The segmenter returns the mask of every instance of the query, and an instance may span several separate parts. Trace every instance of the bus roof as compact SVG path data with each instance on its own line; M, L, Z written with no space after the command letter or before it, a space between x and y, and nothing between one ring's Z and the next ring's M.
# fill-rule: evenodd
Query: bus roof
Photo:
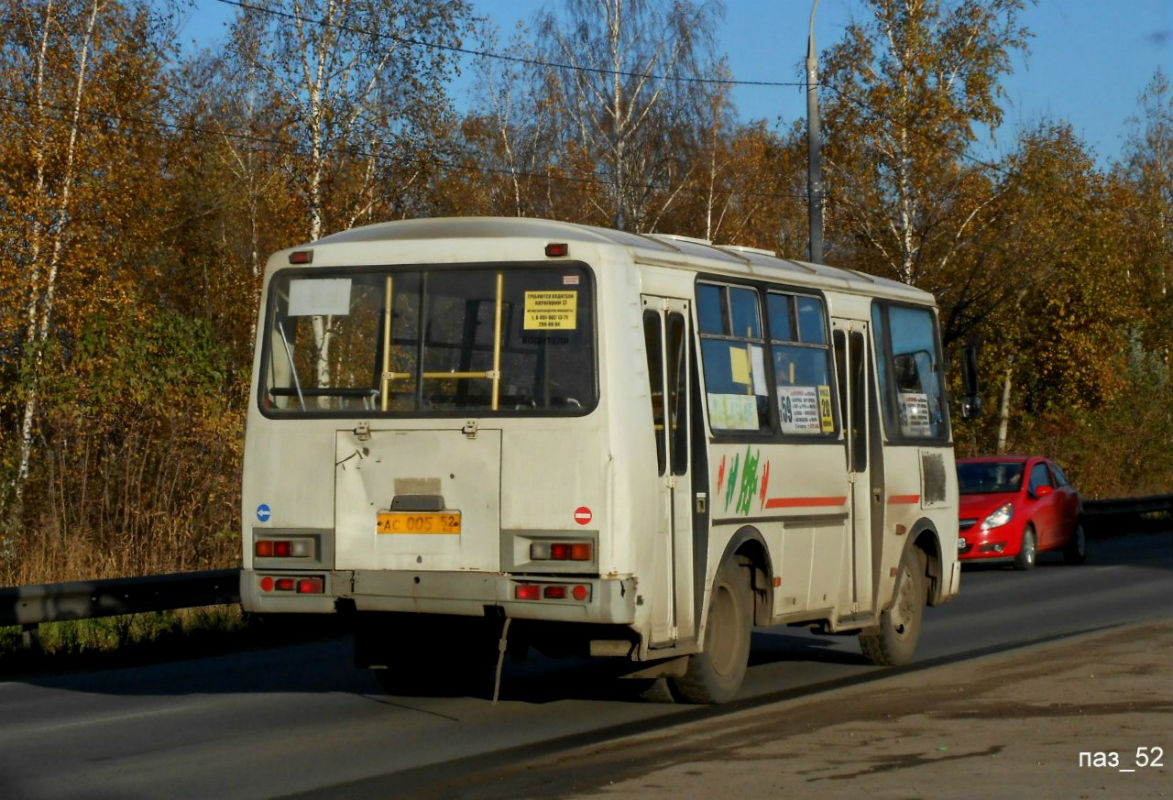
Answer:
M558 242L580 242L626 248L635 263L681 267L702 271L771 279L797 284L886 297L923 304L935 305L931 294L899 282L854 270L779 258L762 249L713 244L702 239L664 234L636 234L594 226L543 219L504 217L445 217L413 219L372 224L329 235L308 246L428 240L522 238Z

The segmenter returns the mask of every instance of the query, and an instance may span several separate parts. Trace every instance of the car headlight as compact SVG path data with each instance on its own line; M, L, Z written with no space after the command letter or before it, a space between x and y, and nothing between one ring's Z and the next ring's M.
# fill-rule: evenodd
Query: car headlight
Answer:
M1000 507L992 513L988 515L981 525L981 530L987 530L1005 525L1012 519L1014 511L1013 504L1008 502Z

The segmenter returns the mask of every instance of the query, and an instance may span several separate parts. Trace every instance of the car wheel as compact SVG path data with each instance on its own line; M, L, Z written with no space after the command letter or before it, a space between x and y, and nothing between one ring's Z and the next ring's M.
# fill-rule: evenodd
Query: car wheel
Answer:
M1086 536L1082 524L1077 522L1071 537L1063 551L1064 558L1067 564L1077 565L1085 562L1087 554L1087 545Z
M1033 569L1035 565L1037 554L1037 540L1033 526L1027 525L1022 537L1022 541L1019 553L1015 558L1013 564L1015 569L1024 571Z
M703 704L722 703L732 699L740 688L747 669L753 614L753 600L751 592L749 570L735 560L723 564L715 579L709 608L702 652L691 656L684 675L670 680L671 688L678 697L686 702Z
M909 547L902 556L891 606L881 614L879 625L860 631L859 638L861 650L866 659L874 664L886 666L902 665L911 661L920 637L926 596L925 578L926 572L926 557L924 551L916 547Z

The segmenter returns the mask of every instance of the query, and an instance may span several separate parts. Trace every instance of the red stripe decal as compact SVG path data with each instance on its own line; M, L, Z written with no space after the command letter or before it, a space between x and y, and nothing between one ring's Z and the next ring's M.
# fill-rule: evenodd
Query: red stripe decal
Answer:
M769 509L784 508L829 507L842 507L846 502L847 496L839 496L837 497L807 497L771 498L765 502L765 508Z
M889 505L906 504L920 504L920 495L911 494L909 495L890 495L887 501Z

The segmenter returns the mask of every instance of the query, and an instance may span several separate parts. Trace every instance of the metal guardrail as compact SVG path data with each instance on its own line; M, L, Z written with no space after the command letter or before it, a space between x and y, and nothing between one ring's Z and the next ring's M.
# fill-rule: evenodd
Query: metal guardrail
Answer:
M239 603L239 569L220 570L89 581L0 588L0 626L22 625L28 629L42 623L234 603Z
M1083 502L1084 514L1092 516L1137 515L1152 513L1173 513L1173 493L1135 498L1109 499L1101 500L1087 500Z
M208 571L78 582L0 588L0 626L24 626L26 632L34 630L40 623L235 603L239 602L239 569ZM1098 528L1110 523L1133 524L1155 515L1160 526L1168 525L1173 516L1173 493L1146 497L1083 501L1084 515L1088 523Z
M1083 501L1083 520L1085 529L1091 536L1109 536L1128 531L1132 532L1173 530L1173 493L1143 497Z

